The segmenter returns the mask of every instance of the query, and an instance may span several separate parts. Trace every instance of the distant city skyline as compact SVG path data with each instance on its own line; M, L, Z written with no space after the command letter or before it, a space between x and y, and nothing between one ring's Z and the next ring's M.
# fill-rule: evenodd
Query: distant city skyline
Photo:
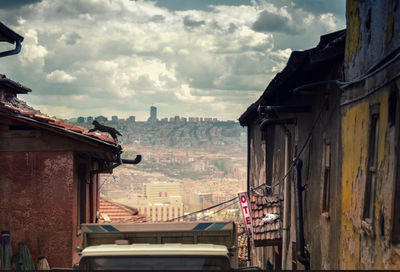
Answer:
M194 116L184 116L178 115L172 116L168 116L157 118L157 114L158 108L154 106L150 106L149 115L143 120L137 120L136 115L131 115L126 118L122 118L116 115L108 116L101 115L95 116L82 116L74 117L68 120L75 120L75 118L78 123L83 121L91 123L94 119L98 119L98 121L103 121L130 120L134 122L140 122L163 121L170 121L170 122L174 119L178 118L180 120L173 120L176 121L201 122L204 121L221 121L216 117ZM237 120L225 120L228 121L233 121L237 122ZM185 120L180 119L184 118Z
M292 51L309 49L318 44L321 35L345 28L345 1L295 0L160 0L98 0L94 1L38 0L1 0L0 5L0 18L3 23L25 38L19 55L3 58L0 64L0 73L32 89L31 93L19 97L30 105L47 115L67 119L78 116L118 116L125 119L134 114L137 120L147 120L149 105L153 104L159 108L158 116L192 116L215 117L221 120L236 120L262 93L269 82L285 65Z

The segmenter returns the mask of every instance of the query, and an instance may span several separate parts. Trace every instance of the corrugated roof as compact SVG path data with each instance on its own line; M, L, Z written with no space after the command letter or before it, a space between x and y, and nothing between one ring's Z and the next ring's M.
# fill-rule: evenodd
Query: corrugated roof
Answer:
M279 198L275 196L265 196L253 194L250 195L252 216L253 229L254 241L256 246L262 246L275 245L280 243L281 239L281 219L280 221L281 213L281 202Z
M99 223L139 223L146 222L146 216L138 214L138 210L135 208L116 202L110 200L105 197L100 197L100 206L99 210L100 214Z

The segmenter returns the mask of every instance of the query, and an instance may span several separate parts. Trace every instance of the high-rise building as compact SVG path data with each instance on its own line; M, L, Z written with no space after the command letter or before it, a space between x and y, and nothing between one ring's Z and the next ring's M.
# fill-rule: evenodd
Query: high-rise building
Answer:
M135 116L129 116L127 121L130 123L135 123Z
M150 117L148 118L148 122L153 123L155 123L157 120L157 108L155 106L151 106L150 109Z

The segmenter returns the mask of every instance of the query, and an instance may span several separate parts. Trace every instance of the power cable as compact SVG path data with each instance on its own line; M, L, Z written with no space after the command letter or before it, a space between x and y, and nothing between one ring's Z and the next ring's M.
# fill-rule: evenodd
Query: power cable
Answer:
M253 191L262 187L266 187L269 189L271 189L281 184L290 173L295 165L295 162L300 156L303 152L310 141L311 138L314 130L322 115L322 113L328 101L326 100L313 124L312 128L311 128L306 140L292 162L286 174L276 183L272 185L262 184L258 186L251 189Z
M183 218L188 217L195 214L209 210L220 206L235 200L236 198L237 200L237 196L235 196L235 197L228 200L214 205L197 211L181 216L167 220L166 222L170 222Z
M233 205L238 203L238 201L236 201L232 203L214 212L212 215L216 214L222 211L223 210L224 210L232 206L233 206ZM206 215L201 218L198 220L200 221L209 216L210 215Z

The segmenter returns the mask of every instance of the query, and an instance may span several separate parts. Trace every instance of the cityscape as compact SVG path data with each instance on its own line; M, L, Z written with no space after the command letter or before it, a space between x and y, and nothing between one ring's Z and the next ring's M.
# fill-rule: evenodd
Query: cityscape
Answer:
M140 215L145 216L147 222L163 222L177 219L183 221L240 219L239 209L236 203L218 213L211 210L198 213L191 216L184 216L230 199L246 189L246 129L241 127L236 121L220 121L216 118L174 116L174 117L158 119L156 106L151 106L149 112L149 118L143 122L136 121L134 115L124 120L113 115L110 120L106 116L88 117L79 117L72 120L81 125L91 129L93 120L116 129L123 135L119 137L119 144L124 146L123 158L131 158L141 153L143 159L138 165L121 165L110 175L106 174L102 175L100 180L102 197L137 209Z

